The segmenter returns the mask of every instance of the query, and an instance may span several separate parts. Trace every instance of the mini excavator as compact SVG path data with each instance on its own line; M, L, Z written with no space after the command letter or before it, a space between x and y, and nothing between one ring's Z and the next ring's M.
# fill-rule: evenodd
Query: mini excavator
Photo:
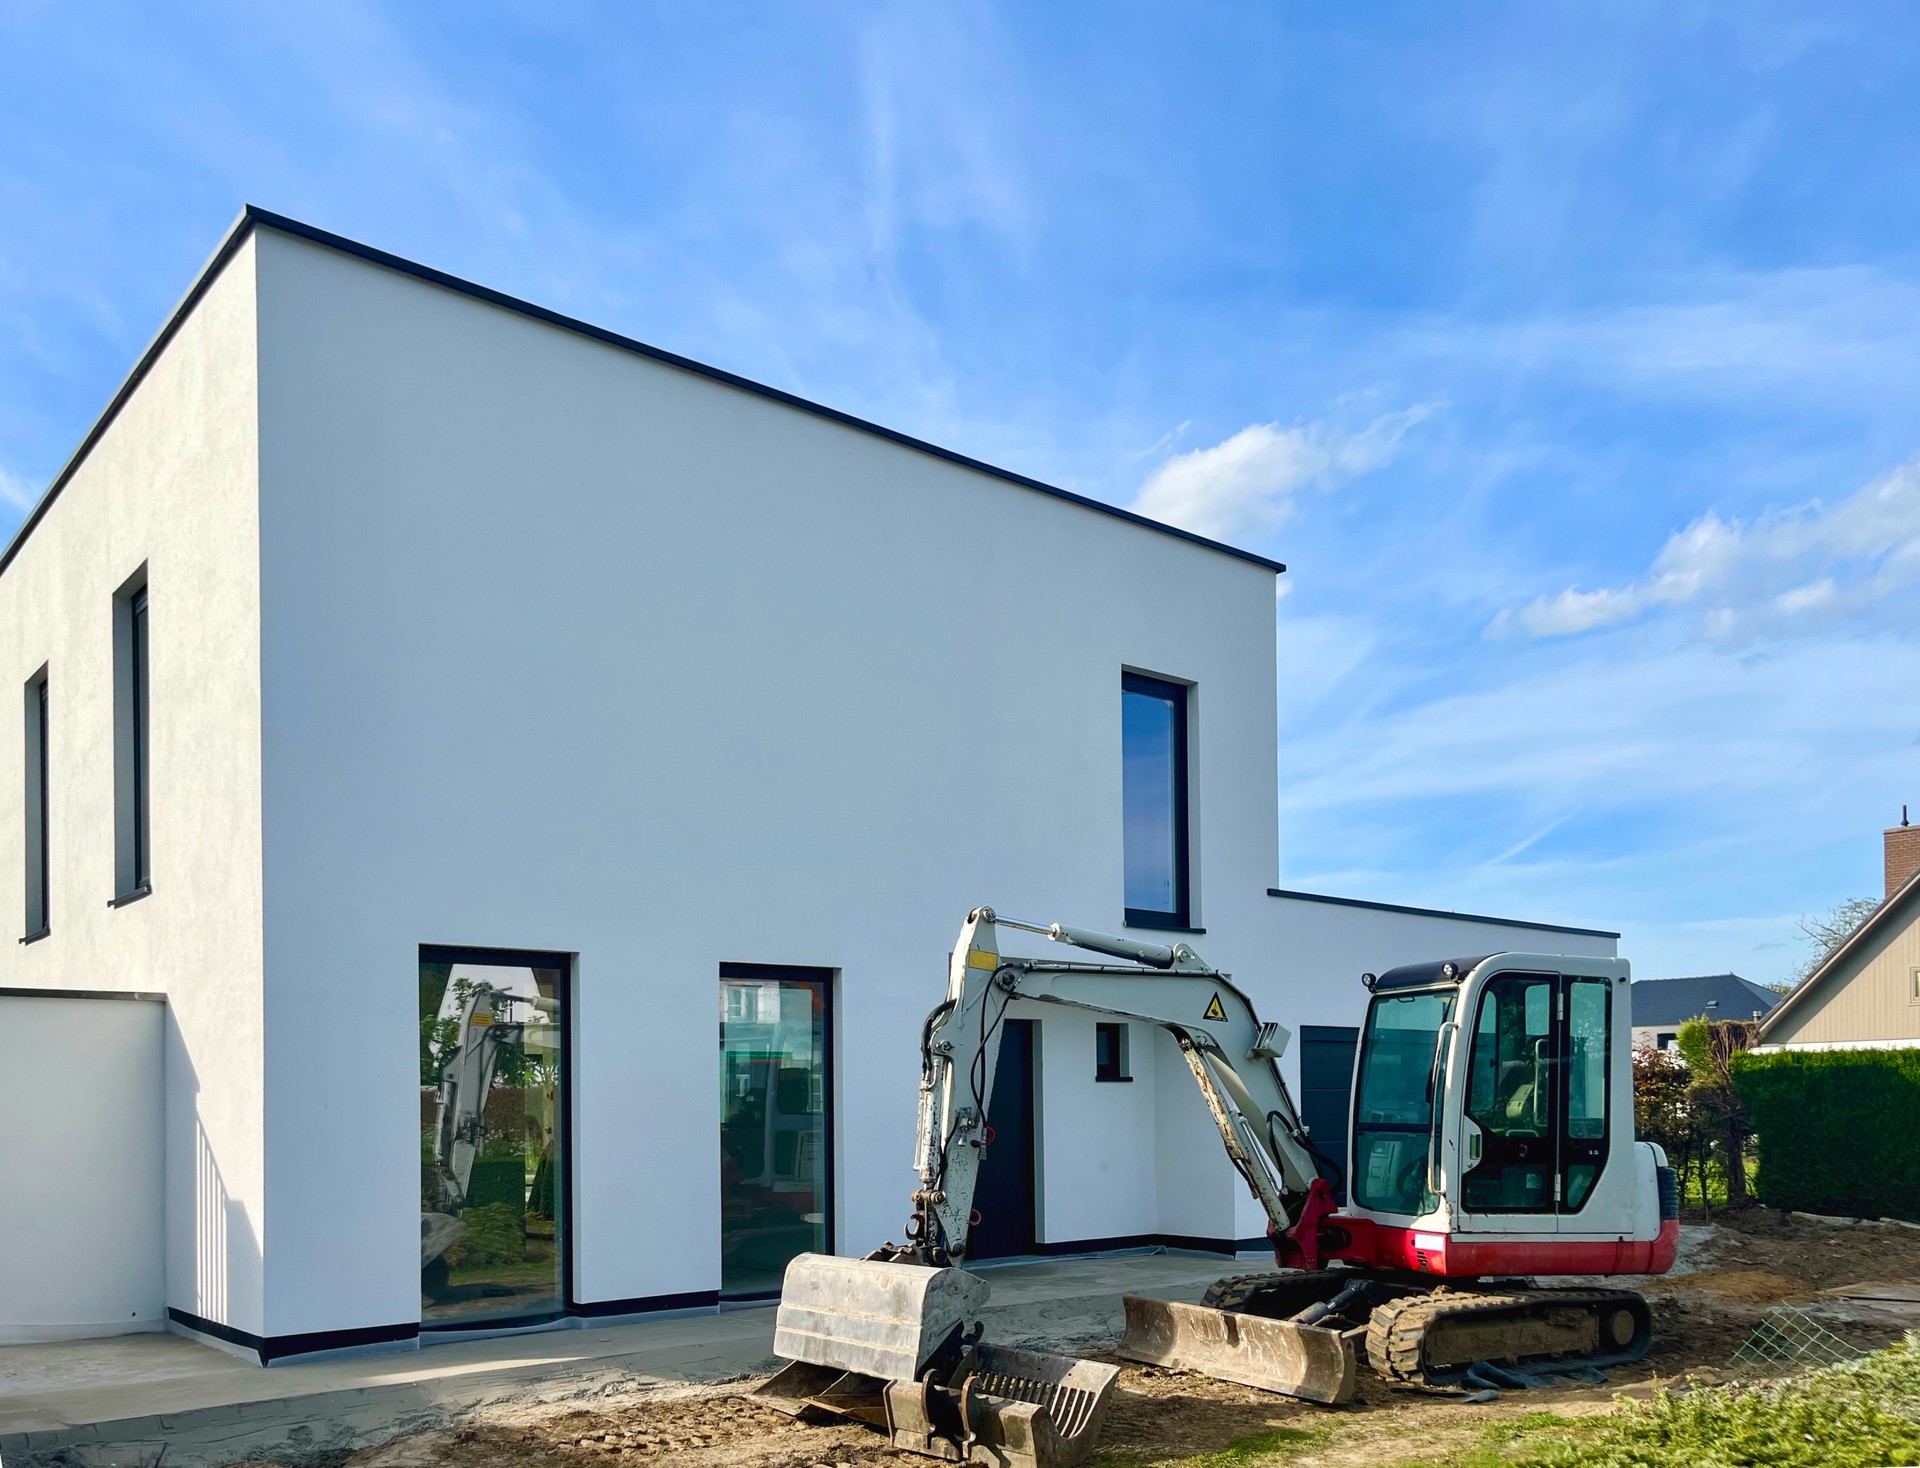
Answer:
M789 1264L776 1322L775 1353L791 1362L759 1394L800 1417L859 1417L889 1433L895 1447L1003 1468L1070 1468L1090 1455L1118 1368L983 1343L986 1281L964 1269L1002 1022L1016 999L1161 1027L1178 1045L1233 1165L1263 1209L1278 1268L1219 1280L1197 1305L1127 1295L1120 1357L1336 1405L1353 1397L1359 1359L1392 1382L1431 1386L1522 1382L1638 1360L1648 1349L1652 1323L1645 1298L1591 1277L1664 1274L1677 1253L1679 1204L1674 1175L1659 1147L1634 1140L1626 961L1514 952L1410 965L1362 978L1371 995L1358 1049L1347 1155L1330 1159L1309 1137L1278 1067L1291 1033L1257 1017L1246 995L1184 943L1161 945L1001 917L985 906L970 913L952 955L947 993L922 1026L915 1190L905 1239L858 1261L804 1253ZM1029 932L1102 959L1042 959L1002 954L1000 928Z

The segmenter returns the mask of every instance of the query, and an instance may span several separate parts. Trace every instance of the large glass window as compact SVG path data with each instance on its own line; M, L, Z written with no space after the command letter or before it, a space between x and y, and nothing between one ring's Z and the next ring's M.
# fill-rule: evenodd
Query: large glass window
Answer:
M441 1328L535 1322L564 1312L565 960L555 956L422 948L419 969L422 1202L421 1245L422 1325Z
M1126 921L1131 925L1167 928L1190 926L1188 855L1187 687L1133 674L1125 674L1122 689L1124 868Z
M1437 1045L1453 1010L1454 991L1377 995L1371 1001L1363 1043L1359 1083L1355 1097L1352 1196L1363 1207L1416 1217L1431 1211L1438 1201L1427 1185L1438 1133L1434 1125Z
M721 967L720 1028L722 1245L722 1295L737 1298L778 1293L787 1264L797 1253L831 1251L831 975L825 970L730 963Z

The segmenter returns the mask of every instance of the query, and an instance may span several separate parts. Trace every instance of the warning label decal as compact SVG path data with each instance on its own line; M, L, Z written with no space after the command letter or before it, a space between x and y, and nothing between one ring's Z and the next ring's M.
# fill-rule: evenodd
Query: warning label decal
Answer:
M1223 1021L1227 1019L1227 1015L1222 1004L1218 990L1213 995L1203 1014L1203 1019L1211 1021Z

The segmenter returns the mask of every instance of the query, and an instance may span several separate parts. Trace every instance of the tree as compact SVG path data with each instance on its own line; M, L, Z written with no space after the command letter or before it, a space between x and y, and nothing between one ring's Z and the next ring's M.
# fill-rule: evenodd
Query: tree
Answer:
M1731 1056L1749 1048L1759 1025L1749 1021L1711 1021L1698 1017L1682 1024L1676 1042L1687 1068L1687 1101L1690 1112L1696 1117L1704 1138L1718 1142L1726 1180L1728 1207L1744 1207L1749 1202L1746 1185L1745 1155L1751 1124L1747 1106L1734 1086L1731 1073ZM1702 1170L1702 1197L1705 1201L1705 1174ZM1702 1146L1703 1160L1708 1148Z
M1796 971L1794 981L1785 985L1768 985L1787 992L1810 976L1839 948L1880 905L1877 900L1863 897L1844 901L1823 914L1801 918L1797 924L1812 949Z
M1689 1076L1686 1066L1675 1053L1643 1044L1632 1051L1636 1137L1661 1146L1679 1176L1684 1194L1687 1178L1702 1151L1700 1130L1688 1099ZM1706 1197L1704 1170L1701 1175L1702 1198Z

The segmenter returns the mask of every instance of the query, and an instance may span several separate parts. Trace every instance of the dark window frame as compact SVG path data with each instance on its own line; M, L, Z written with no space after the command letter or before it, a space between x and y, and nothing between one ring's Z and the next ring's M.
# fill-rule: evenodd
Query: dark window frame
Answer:
M1131 1082L1134 1078L1130 1066L1130 1025L1119 1021L1100 1021L1095 1024L1095 1081L1105 1083ZM1112 1043L1111 1057L1103 1051L1104 1042L1110 1039Z
M144 894L151 891L150 811L150 696L148 589L143 582L129 599L130 637L130 698L131 822L132 892Z
M113 696L113 889L107 906L117 908L151 895L152 887L151 795L152 777L150 632L148 566L143 562L114 594L112 608Z
M833 1254L836 1248L838 1195L837 1182L838 1149L837 1136L840 1113L837 1094L837 969L812 965L792 965L746 962L721 962L718 969L718 979L775 981L819 986L822 999L822 1095L826 1113L822 1130L824 1143L822 1200L824 1253ZM779 1298L779 1290L727 1292L723 1282L717 1298L728 1303L749 1302ZM717 1027L718 1043L724 1048L726 1020L723 1008Z
M1193 685L1123 670L1122 695L1132 694L1161 699L1172 704L1174 778L1173 782L1174 906L1170 910L1124 907L1124 921L1127 926L1167 931L1193 932L1192 914L1191 831L1191 776L1189 752L1190 693ZM1123 731L1123 779L1124 783L1124 735ZM1123 829L1123 870L1125 860Z
M50 754L49 669L45 664L23 685L27 706L22 715L32 747L24 778L26 789L23 805L25 934L20 941L27 944L48 936L51 930L50 877Z
M560 1177L554 1193L563 1217L556 1221L555 1237L561 1254L560 1309L512 1317L490 1317L472 1322L420 1323L419 1334L423 1340L437 1337L451 1339L477 1331L496 1331L548 1324L581 1313L575 1294L575 1273L577 1213L574 1194L574 1136L577 1105L574 1051L574 989L578 955L563 952L433 944L420 944L417 964L442 963L559 970L560 979L556 989L559 1008L556 1026L560 1041L560 1069L564 1093L559 1111L561 1120Z

